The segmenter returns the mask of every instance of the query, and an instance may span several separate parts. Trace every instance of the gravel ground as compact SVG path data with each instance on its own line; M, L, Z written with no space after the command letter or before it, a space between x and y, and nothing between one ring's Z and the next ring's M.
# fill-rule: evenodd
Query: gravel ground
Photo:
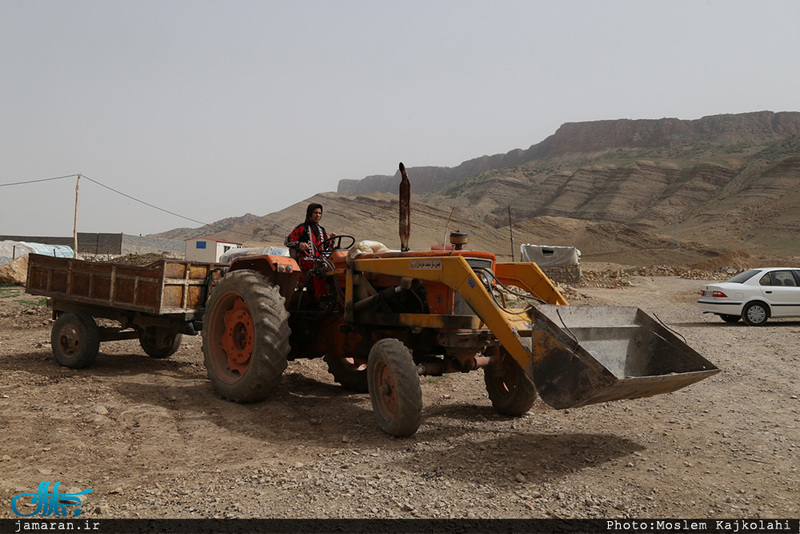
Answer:
M49 349L51 318L41 299L22 294L18 287L0 286L0 504L0 518L15 518L8 503L15 494L33 492L42 480L61 480L64 490L93 489L84 501L83 518L633 518L648 517L753 518L797 517L800 513L798 344L800 320L776 320L757 328L727 323L697 311L695 303L702 281L668 277L631 277L621 284L570 290L572 304L634 305L662 319L723 372L669 395L556 411L539 400L523 418L502 417L492 410L480 372L423 379L424 420L415 437L395 440L379 430L367 395L352 394L335 385L322 360L291 361L280 386L266 402L240 405L221 400L207 380L198 337L186 337L179 352L166 361L146 357L135 340L104 343L95 365L82 371L57 366Z

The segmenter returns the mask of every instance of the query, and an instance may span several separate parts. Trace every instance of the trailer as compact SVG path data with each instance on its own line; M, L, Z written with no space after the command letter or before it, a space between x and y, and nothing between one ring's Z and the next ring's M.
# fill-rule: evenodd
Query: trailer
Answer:
M100 342L125 339L138 339L144 352L154 358L167 358L176 352L180 346L183 334L197 335L202 328L202 319L210 289L223 274L223 265L217 264L164 259L145 266L90 262L69 258L60 258L30 253L26 286L27 293L48 297L55 321L51 334L52 351L58 363L71 368L83 368L92 364L98 354ZM116 322L113 326L97 326L98 317Z

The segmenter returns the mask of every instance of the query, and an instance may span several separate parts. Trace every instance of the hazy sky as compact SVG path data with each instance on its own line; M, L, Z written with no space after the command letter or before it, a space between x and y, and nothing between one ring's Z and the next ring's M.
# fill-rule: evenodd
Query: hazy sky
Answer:
M320 192L335 191L339 180L396 172L397 164L454 166L468 159L527 147L542 141L564 123L608 119L698 118L721 113L800 110L800 3L796 0L473 1L135 0L0 0L0 234L72 236L76 178L12 186L2 185L80 173L129 196L200 222L247 214L266 215ZM144 234L199 224L159 211L81 179L78 231Z

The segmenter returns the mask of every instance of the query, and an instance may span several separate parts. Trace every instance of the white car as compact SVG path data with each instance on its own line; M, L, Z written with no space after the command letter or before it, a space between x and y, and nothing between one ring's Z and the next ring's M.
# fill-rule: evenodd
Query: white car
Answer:
M747 270L722 283L703 285L699 302L700 311L719 315L725 322L734 323L741 319L750 326L764 325L770 317L793 317L800 316L800 268L772 267Z

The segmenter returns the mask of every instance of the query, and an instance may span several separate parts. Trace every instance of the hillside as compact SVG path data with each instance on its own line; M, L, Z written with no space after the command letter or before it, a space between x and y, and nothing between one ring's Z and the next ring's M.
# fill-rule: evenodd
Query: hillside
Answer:
M206 237L214 235L227 230L234 229L241 226L249 224L260 219L258 216L248 213L242 216L226 218L198 228L178 228L157 234L155 236L166 239L182 240L200 237Z
M475 217L496 228L508 224L508 206L512 208L515 220L544 216L566 217L598 222L605 221L621 223L647 231L675 234L688 238L729 248L754 247L790 254L800 254L796 238L800 204L800 112L761 112L736 115L724 115L686 121L676 119L603 121L566 124L546 140L527 149L469 160L454 168L425 167L408 169L414 193L424 202L446 206L469 207ZM358 194L395 189L399 176L372 176L360 181L340 181L339 193Z
M516 223L511 231L507 227L495 228L480 220L472 217L469 209L437 207L413 200L411 219L412 227L410 243L413 249L429 249L433 244L442 244L447 232L455 230L466 232L470 235L469 248L493 252L506 261L512 257L510 235L513 231L515 257L519 260L519 245L525 243L578 246L585 261L613 261L633 265L689 265L718 258L723 252L699 243L681 243L679 247L670 236L660 236L632 228L622 224L609 222L598 223L558 217L540 217ZM341 235L352 235L358 240L366 239L378 241L393 249L399 249L398 202L396 196L388 194L365 195L354 197L332 193L324 193L236 228L214 234L203 232L206 236L243 242L248 246L282 245L284 238L295 225L303 219L307 202L320 202L325 208L322 224L329 230Z
M800 256L800 153L800 112L765 112L714 116L690 121L674 119L602 121L564 124L555 134L528 149L469 160L456 167L409 167L408 172L412 185L412 248L426 248L443 241L446 230L460 229L471 234L471 246L510 257L512 232L517 255L521 243L579 246L585 260L602 257L635 265L656 264L689 264L711 259L727 251L744 250L755 255ZM262 217L249 214L196 229L177 229L157 236L173 238L204 236L240 241L249 245L282 244L284 236L303 219L307 202L319 201L326 207L322 223L329 231L380 241L392 248L399 248L396 190L400 175L340 181L338 193L324 193ZM509 230L509 207L513 226Z

